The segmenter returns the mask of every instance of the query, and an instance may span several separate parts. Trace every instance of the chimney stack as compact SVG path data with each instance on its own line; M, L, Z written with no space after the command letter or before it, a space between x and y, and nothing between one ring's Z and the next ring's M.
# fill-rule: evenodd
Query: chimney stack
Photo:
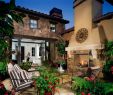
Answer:
M49 16L53 16L57 18L63 18L62 11L63 10L56 8L52 8L54 9L50 10L49 14L51 15Z

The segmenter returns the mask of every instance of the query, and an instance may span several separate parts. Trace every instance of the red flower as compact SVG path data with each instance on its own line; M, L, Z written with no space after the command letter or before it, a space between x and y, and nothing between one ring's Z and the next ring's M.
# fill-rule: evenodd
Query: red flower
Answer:
M85 93L83 92L81 92L81 95L85 95Z
M0 88L4 88L4 86L1 82L0 84Z
M57 83L60 81L58 80L54 81Z
M11 95L15 95L15 90L12 90L11 93Z
M113 75L113 70L112 73Z
M7 93L6 91L4 95L8 95L8 91Z
M91 95L89 92L87 95Z
M49 82L49 84L52 84L52 82Z
M50 85L47 87L51 89L53 87Z
M112 65L111 70L113 73L113 67Z

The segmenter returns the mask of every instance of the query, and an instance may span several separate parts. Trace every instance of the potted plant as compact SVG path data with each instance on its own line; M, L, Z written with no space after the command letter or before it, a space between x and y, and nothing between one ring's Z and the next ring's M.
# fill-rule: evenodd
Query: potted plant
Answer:
M57 78L53 73L51 73L48 71L44 69L42 71L41 67L39 71L40 72L40 76L36 78L34 78L36 82L36 86L39 92L39 95L53 95L55 91L55 88L58 86L59 82L58 76Z
M58 63L60 67L58 69L59 72L62 73L64 72L64 68L63 68L66 63L65 59L65 55L66 53L65 48L66 44L64 40L63 39L59 41L58 41L57 45L58 59L60 61L56 62Z
M58 69L59 72L62 73L65 71L63 67L63 66L65 63L66 65L65 60L59 60L58 63L60 67Z

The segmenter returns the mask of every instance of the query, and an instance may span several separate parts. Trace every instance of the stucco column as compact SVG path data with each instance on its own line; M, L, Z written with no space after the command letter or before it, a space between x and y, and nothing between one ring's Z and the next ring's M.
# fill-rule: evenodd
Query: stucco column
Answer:
M73 73L74 72L75 62L74 55L73 51L67 51L67 67L68 73Z

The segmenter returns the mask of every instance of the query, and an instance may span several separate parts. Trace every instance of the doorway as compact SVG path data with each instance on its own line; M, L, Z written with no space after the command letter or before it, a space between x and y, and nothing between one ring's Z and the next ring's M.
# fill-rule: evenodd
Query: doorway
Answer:
M21 46L21 63L23 59L24 61L25 56L24 58L25 53L25 49L24 46Z

